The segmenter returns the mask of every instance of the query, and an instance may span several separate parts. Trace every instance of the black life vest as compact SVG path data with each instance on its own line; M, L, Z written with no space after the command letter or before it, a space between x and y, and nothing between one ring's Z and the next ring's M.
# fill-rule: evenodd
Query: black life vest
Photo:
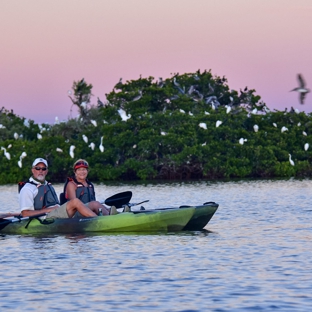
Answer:
M76 180L76 178L72 177L68 177L65 183L63 192L60 197L61 199L62 197L61 203L64 199L66 203L67 200L69 200L65 198L67 184L71 181L75 183L77 187L76 192L76 197L82 201L84 203L88 203L88 202L96 200L94 186L90 181L86 179L88 186L85 186L81 183Z
M35 210L39 210L60 204L56 193L51 183L43 184L37 184L31 181L18 182L19 192L27 182L36 186L38 190L38 194L35 196L34 201L34 206Z

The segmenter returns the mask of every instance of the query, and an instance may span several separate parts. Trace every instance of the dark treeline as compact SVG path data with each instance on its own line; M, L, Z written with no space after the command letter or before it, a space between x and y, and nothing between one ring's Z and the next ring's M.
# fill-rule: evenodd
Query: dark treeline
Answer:
M88 177L93 181L115 180L190 179L221 179L225 178L311 176L312 172L311 162L312 154L309 148L311 144L312 122L311 114L295 111L270 111L253 89L231 90L225 77L213 76L210 71L182 74L174 74L171 78L156 80L152 77L123 82L122 78L107 96L107 101L103 104L99 98L96 105L91 105L92 85L82 80L73 83L73 89L70 99L79 110L81 117L52 125L46 124L37 124L33 121L15 115L12 111L2 108L0 114L0 184L15 183L28 177L32 161L37 157L45 157L50 163L49 180L62 183L72 172L71 166L77 158L86 158L92 166Z

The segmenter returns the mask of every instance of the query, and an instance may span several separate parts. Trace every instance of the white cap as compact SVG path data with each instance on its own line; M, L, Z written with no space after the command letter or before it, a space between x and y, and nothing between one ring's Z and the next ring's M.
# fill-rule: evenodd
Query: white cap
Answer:
M48 164L46 160L42 158L36 158L33 163L32 166L33 167L37 165L39 163L43 163L47 166L45 167L48 167Z

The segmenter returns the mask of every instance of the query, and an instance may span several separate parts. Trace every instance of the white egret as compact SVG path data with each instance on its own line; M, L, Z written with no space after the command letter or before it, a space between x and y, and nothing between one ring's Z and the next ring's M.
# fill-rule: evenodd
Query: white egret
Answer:
M284 126L281 128L281 131L282 133L289 130L288 129L288 128Z
M70 158L74 158L74 149L77 148L73 145L71 145L69 151L69 155L72 157Z
M81 108L82 106L85 110L87 107L87 102L82 102L81 104Z
M18 133L15 132L14 135L15 140L17 140L19 137Z
M216 126L217 127L219 127L222 123L222 121L218 120L217 119Z
M22 162L21 158L18 162L18 165L21 169L22 167Z
M243 145L245 141L246 143L247 141L247 139L241 138L239 140L239 144Z
M205 115L210 115L210 113L206 111L205 110Z
M59 120L57 115L55 118L55 122L53 123L58 124L59 124Z
M25 119L24 122L24 126L29 127L30 126L29 123L28 119Z
M99 148L101 152L104 152L103 140L103 136L102 135L100 143Z
M272 124L274 125L272 126L277 127L277 124L275 123Z
M137 146L135 143L133 146L133 148L134 150Z
M306 152L309 148L309 143L305 143L304 148L304 149Z
M26 157L27 155L27 154L24 150L20 156L20 159L22 159Z
M96 127L97 127L97 123L96 120L91 120L90 122Z
M4 156L9 160L11 159L10 153L6 151L6 148L2 147L1 146L1 150L5 151L4 152Z
M42 135L39 133L37 133L37 137L38 139L42 139Z
M299 128L301 125L301 123L299 121L297 125Z
M259 128L259 127L256 123L253 127L254 131L257 132L258 132Z
M88 143L88 137L87 136L83 134L82 137L85 143Z
M225 106L226 108L226 112L227 114L230 113L231 109L231 106L227 105Z
M131 114L126 115L126 113L123 109L119 109L118 112L123 121L126 121L131 118Z
M7 128L1 124L0 125L0 129L2 129Z
M207 128L207 127L206 123L199 123L199 127L200 127L206 130Z
M252 110L252 114L257 114L257 110L258 112L257 108L255 108Z
M166 134L167 136L167 133L163 131L161 131L161 135L165 136Z
M202 146L206 146L206 142L205 141L202 145Z
M193 113L190 111L189 110L189 115L192 116L193 116Z
M299 114L300 113L299 109L295 109L295 113Z
M307 136L307 133L304 131L301 133L306 136Z
M9 144L7 147L8 149L12 147L12 144Z
M291 158L291 154L289 154L289 161L292 166L296 165L295 164L293 160Z
M57 147L56 150L57 152L62 153L64 151L62 149Z
M90 147L93 151L95 147L95 144L92 142L91 142L88 147Z
M184 113L186 112L182 109L180 109L181 114L182 113Z
M139 90L139 95L133 98L132 101L137 101L141 99L142 95L142 90Z

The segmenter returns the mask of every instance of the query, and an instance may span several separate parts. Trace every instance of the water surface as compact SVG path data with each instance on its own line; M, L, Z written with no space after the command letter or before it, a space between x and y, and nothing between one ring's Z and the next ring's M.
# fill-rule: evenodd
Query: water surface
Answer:
M312 306L312 222L311 193L312 181L291 179L226 182L152 183L96 185L97 198L102 200L121 191L131 190L133 194L132 203L150 199L148 203L142 204L147 208L199 204L209 201L219 202L220 207L206 228L206 232L162 233L146 235L129 234L99 235L55 235L39 237L32 236L0 235L1 252L0 301L1 311L71 311L75 310L102 311L273 311L308 311ZM17 185L0 186L0 212L18 211ZM57 192L62 191L62 185L56 185Z

